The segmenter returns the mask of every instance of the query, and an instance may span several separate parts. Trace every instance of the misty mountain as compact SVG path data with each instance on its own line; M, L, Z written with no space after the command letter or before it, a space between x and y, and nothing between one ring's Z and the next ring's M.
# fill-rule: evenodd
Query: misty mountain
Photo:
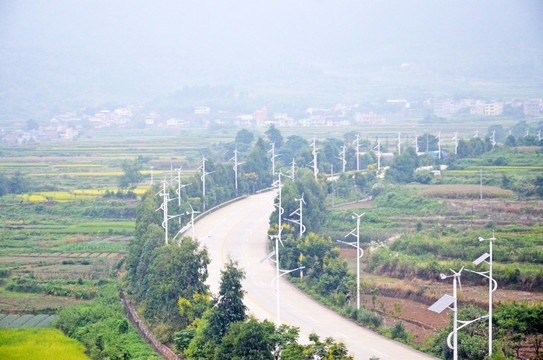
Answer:
M0 3L0 119L3 123L35 117L42 121L52 114L85 106L161 104L186 86L224 86L251 95L246 97L256 102L345 101L356 99L362 103L366 96L393 96L413 93L421 97L443 92L434 83L440 83L442 87L458 89L457 83L471 79L522 84L537 91L543 80L543 4L538 0L522 1L491 0L446 2L431 0L329 1L321 0L283 1L163 1L153 4L143 1L78 1L54 0L46 2L24 1L5 1ZM425 86L425 78L433 86Z

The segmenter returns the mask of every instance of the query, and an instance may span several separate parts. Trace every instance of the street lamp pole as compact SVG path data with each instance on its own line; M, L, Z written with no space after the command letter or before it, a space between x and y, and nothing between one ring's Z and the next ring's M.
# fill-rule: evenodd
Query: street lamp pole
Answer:
M466 269L466 271L474 273L489 279L489 283L488 289L489 299L488 315L489 337L489 343L488 352L489 356L492 356L492 316L493 300L492 294L497 288L497 282L493 278L493 241L496 240L493 231L493 237L486 239L479 236L479 242L485 241L489 241L489 253L485 253L472 262L476 266L483 262L487 263L489 266L489 270L486 272L479 272Z
M453 276L453 296L448 295L444 295L437 301L431 306L428 309L434 312L439 313L448 308L452 310L454 314L453 321L453 330L447 338L447 344L449 348L453 350L453 360L458 360L458 342L457 333L459 329L474 321L459 321L464 324L460 327L458 327L458 315L457 292L457 280L461 288L461 283L460 279L461 273L464 268L463 266L460 271L456 272L450 269L453 275L446 275L441 272L440 277L443 280ZM453 345L450 341L451 335L453 338ZM451 308L451 304L453 307Z
M348 237L349 235L356 236L356 245L352 243L338 240L338 242L346 244L355 247L357 250L357 309L360 309L360 259L363 255L363 251L360 246L360 221L361 217L365 215L365 213L359 214L353 213L352 219L356 218L357 222L357 227L344 237ZM355 229L356 231L356 235L355 234Z

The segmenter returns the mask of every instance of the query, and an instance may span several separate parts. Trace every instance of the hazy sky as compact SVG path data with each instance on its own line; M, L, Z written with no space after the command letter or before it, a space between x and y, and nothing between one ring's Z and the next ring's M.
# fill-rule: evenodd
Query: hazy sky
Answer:
M232 0L225 1L185 0L170 1L0 0L0 102L10 100L13 92L26 85L39 89L46 81L48 90L74 92L83 87L120 95L136 88L145 96L143 89L173 91L185 85L228 83L242 77L247 81L273 80L278 68L288 79L301 68L326 67L333 70L340 70L347 65L361 70L410 62L443 62L444 66L479 62L497 69L502 62L510 67L531 66L543 57L543 0L334 0L280 0L266 1Z

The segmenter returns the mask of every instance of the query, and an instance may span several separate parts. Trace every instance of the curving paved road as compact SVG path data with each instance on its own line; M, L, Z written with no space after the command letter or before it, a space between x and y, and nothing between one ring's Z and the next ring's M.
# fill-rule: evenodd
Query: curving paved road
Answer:
M270 261L259 263L267 254L267 233L270 215L273 210L273 202L276 192L266 192L243 199L204 217L195 226L195 236L207 247L212 261L208 269L209 273L208 283L213 293L218 294L220 271L228 257L237 260L246 273L246 278L243 283L243 287L246 292L245 302L250 312L260 319L275 321L276 298L274 288L270 285L275 275L275 265ZM281 322L300 328L302 341L307 341L307 335L314 331L322 338L330 336L345 343L357 360L366 360L375 355L381 360L419 360L435 358L412 349L400 343L393 341L362 327L321 305L300 291L283 277L280 280L281 309Z

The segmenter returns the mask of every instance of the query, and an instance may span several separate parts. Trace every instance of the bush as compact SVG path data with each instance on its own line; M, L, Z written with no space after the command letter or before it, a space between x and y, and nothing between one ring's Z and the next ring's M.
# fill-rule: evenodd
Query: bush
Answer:
M89 303L73 306L62 310L54 326L61 330L67 335L78 340L84 344L87 349L87 354L93 359L121 359L125 358L138 359L158 359L153 349L141 338L139 334L128 322L124 315L124 311L121 305L119 296L113 284L109 284L101 288L98 298Z
M383 318L379 315L371 311L364 308L362 308L357 311L357 321L368 327L373 327L377 328L381 326L383 322Z
M401 321L400 321L396 323L396 324L391 330L391 335L393 339L402 340L408 340L408 335L410 334L406 331L405 324Z

